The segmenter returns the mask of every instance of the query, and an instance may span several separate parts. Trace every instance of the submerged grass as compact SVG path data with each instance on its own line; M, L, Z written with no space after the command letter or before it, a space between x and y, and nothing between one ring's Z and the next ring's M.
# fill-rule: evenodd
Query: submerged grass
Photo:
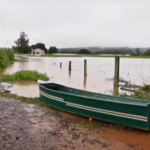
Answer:
M0 75L0 81L7 82L23 81L25 80L28 81L37 81L38 79L47 81L48 79L49 81L49 77L45 74L40 73L36 71L28 70L21 70L23 71L19 71L13 74L4 74Z
M143 91L147 91L148 92L149 91L150 93L150 85L145 85L141 87L142 92Z

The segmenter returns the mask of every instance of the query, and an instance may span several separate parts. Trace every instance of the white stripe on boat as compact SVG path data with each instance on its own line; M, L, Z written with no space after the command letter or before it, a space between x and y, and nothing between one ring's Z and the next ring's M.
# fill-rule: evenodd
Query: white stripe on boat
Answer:
M58 97L47 94L41 91L40 90L41 95L45 96L46 97L60 102L64 102L63 99Z
M67 102L65 102L67 106L69 106L85 110L96 112L110 115L121 117L127 118L131 119L138 120L142 121L147 122L147 117L143 116L128 114L129 113L124 113L113 111L108 110L104 109L101 109L88 106L81 105L73 103ZM62 98L54 96L47 94L44 92L40 91L41 95L45 96L46 97L60 102L64 102L64 100Z
M138 120L147 122L147 117L135 115L125 113L115 112L117 111L112 111L104 109L95 108L93 107L85 106L73 103L67 102L66 103L67 105L72 107L76 107L77 108L86 110L90 111L97 112L105 114L117 116L127 118Z

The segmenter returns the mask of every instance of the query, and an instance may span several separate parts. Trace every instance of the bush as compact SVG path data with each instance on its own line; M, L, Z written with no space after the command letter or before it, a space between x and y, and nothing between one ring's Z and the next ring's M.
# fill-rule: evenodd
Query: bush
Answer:
M9 59L9 61L13 61L14 59L14 54L12 50L10 49L6 49L6 52Z
M0 50L0 68L4 68L8 66L9 62L8 54L7 54L5 50L1 49Z
M8 66L10 62L14 60L14 55L12 51L13 50L7 49L0 49L0 68L4 68Z
M89 54L92 53L88 50L86 49L80 49L77 54Z
M0 81L5 81L9 82L14 81L26 81L24 80L29 81L37 81L38 79L47 81L48 79L49 81L49 77L45 74L39 73L37 71L25 70L21 70L23 71L19 71L13 74L4 74L0 75Z
M57 51L58 51L56 47L52 46L54 47L50 47L48 51L50 53L48 54L57 53Z

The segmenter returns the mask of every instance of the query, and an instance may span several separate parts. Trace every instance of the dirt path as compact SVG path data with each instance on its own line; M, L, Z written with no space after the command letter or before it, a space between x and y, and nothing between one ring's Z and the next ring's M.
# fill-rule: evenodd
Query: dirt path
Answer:
M34 104L26 104L12 99L4 98L0 97L0 150L59 150L116 150L141 150L142 145L137 145L131 140L124 140L124 136L120 136L115 133L115 130L109 130L100 128L98 129L92 129L82 128L77 125L71 121L65 121L61 119L57 116L53 114L49 113L49 111L44 107ZM146 148L142 150L147 150Z

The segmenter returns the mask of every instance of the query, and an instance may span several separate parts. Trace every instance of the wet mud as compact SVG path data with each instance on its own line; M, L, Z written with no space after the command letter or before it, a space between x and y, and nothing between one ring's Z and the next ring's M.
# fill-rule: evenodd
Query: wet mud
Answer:
M149 138L150 140L150 134L140 131L133 131L135 132L130 131L114 129L109 129L105 127L93 128L84 128L80 126L77 122L70 119L65 119L59 115L52 113L45 107L40 105L34 104L28 104L8 98L0 97L0 150L51 150L109 150L150 150Z

